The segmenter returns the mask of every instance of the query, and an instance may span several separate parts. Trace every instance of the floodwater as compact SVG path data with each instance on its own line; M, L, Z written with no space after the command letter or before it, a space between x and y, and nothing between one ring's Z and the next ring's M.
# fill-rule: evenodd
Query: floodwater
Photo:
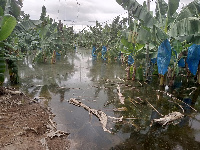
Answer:
M163 88L159 87L159 83L154 76L149 84L141 81L125 81L126 75L125 66L118 62L109 63L100 59L96 60L91 57L91 50L78 48L76 53L70 54L57 58L56 64L33 64L30 58L23 61L19 62L19 72L21 84L19 89L31 96L38 98L50 107L51 111L56 115L54 120L57 124L58 129L65 131L70 133L69 138L72 144L71 147L72 150L106 150L110 149L117 150L127 150L131 149L136 150L155 150L166 149L179 150L192 149L190 150L200 149L200 113L199 115L200 105L199 88L195 87L193 83L187 82L184 76L179 78L174 88L167 91ZM93 109L100 110L109 116L106 128L110 133L103 130L102 125L97 117L91 114L83 108L73 105L68 102L72 97ZM162 126L152 122L153 119L162 117L162 115L166 115L174 111L182 112L185 116L180 120L166 126ZM119 118L123 116L122 121L110 117ZM198 111L196 111L189 107L190 104ZM182 100L189 104L189 105L184 104ZM191 99L193 103L191 104Z

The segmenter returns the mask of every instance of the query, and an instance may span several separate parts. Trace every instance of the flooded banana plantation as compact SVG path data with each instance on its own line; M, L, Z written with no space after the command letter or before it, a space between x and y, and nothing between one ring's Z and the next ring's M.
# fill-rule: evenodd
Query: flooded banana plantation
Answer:
M70 133L69 137L71 144L71 149L79 149L83 150L88 149L113 149L117 150L126 149L172 149L176 150L185 149L199 149L200 145L200 124L199 103L200 99L199 94L199 87L195 86L193 79L187 80L184 74L180 75L172 87L167 88L159 85L159 79L157 75L152 75L148 82L137 80L135 81L127 80L126 71L126 65L119 60L109 63L104 60L92 57L90 49L80 48L78 47L76 52L62 56L56 56L56 65L44 64L32 64L32 57L27 57L22 61L18 61L20 81L19 90L29 95L35 100L41 102L43 105L48 106L55 116L53 121L55 121L58 129Z
M200 9L200 0L108 0L95 1L89 0L51 0L39 2L35 0L0 0L0 150L25 150L29 149L40 150L139 150L200 150L200 145Z

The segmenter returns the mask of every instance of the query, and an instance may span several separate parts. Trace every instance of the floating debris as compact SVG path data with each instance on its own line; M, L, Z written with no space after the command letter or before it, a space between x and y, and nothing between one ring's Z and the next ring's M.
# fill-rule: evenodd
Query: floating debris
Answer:
M163 118L157 119L153 119L153 122L151 123L155 122L161 124L163 126L173 123L174 125L176 120L177 121L183 118L184 116L182 113L178 112L173 112L169 114L164 116Z
M112 110L115 111L119 111L117 112L123 111L127 111L127 108L126 107L122 107L120 108L116 108Z
M119 99L122 104L124 104L125 98L121 92L120 86L118 84L117 88Z
M82 107L90 113L88 114L92 114L94 115L98 118L102 125L103 130L110 133L112 132L106 128L107 123L108 119L108 117L119 121L122 121L123 117L123 116L120 118L111 117L106 115L103 111L94 109L92 109L84 104L80 101L77 100L73 98L71 98L68 102L71 104L76 105L74 106Z

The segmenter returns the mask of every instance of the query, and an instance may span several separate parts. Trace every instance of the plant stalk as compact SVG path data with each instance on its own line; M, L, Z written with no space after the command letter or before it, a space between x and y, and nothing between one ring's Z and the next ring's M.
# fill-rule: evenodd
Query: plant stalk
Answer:
M146 80L148 80L149 68L149 42L147 43L146 56ZM150 0L147 0L147 10L150 11Z
M164 75L161 75L160 78L160 86L163 86L164 84Z

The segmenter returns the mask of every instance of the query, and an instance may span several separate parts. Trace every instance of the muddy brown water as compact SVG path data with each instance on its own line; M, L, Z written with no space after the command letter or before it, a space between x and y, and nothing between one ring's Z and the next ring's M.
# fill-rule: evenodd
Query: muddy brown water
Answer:
M51 108L52 112L56 115L54 120L57 124L58 129L65 131L70 133L69 139L71 140L71 149L85 150L104 149L106 150L111 149L118 150L129 149L144 150L167 149L179 150L190 149L200 149L200 105L199 107L200 99L198 92L200 88L196 88L192 82L186 82L185 77L179 79L175 88L167 90L174 97L189 103L191 99L193 102L192 106L198 111L196 112L182 102L172 98L165 92L164 88L160 88L156 79L153 78L151 83L135 81L123 81L126 77L125 66L118 62L109 63L100 59L96 60L91 57L91 50L78 48L76 53L69 54L64 56L58 57L55 65L47 64L33 64L31 58L27 58L23 61L19 61L20 90L42 101ZM83 108L72 105L67 101L71 98L75 98L91 108L105 112L109 116L118 118L123 116L122 123L109 117L106 128L113 133L109 133L104 131L99 120L95 116L91 115ZM183 119L175 125L171 124L165 127L155 124L150 126L152 119L159 118L163 115L168 114L173 111L178 111L185 114ZM155 109L159 112L158 114Z

